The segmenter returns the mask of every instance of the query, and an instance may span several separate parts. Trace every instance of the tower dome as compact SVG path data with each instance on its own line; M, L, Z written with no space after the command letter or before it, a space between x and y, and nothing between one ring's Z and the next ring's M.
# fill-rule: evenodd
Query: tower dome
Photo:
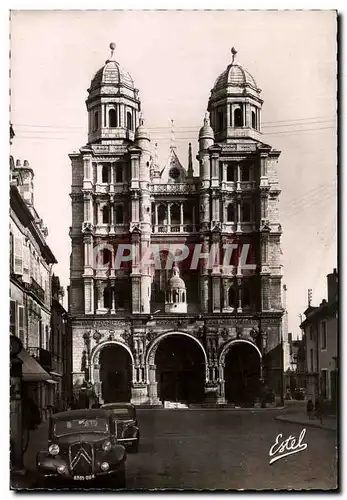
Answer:
M140 109L140 102L138 96L138 91L130 74L121 67L114 57L115 43L110 43L111 55L106 61L103 67L98 70L92 79L88 92L88 97L86 103L89 114L89 124L88 143L100 143L103 139L107 140L112 139L126 139L134 141L134 134L138 121L138 117Z
M145 140L149 141L150 139L150 135L148 130L145 126L144 123L144 119L142 113L140 113L139 124L140 125L136 128L135 135L135 141Z
M263 102L260 96L261 90L258 86L253 76L239 64L235 64L236 49L231 48L232 61L216 80L209 99L208 108L210 115L211 124L217 142L238 138L248 138L260 140L260 113Z
M181 289L185 290L186 286L183 280L180 276L179 268L175 265L172 270L172 276L169 280L168 283L168 287L172 289Z

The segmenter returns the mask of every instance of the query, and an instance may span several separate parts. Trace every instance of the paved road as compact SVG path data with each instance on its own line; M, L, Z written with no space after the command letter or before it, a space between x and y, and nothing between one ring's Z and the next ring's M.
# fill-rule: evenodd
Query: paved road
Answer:
M303 429L302 425L277 421L278 410L266 410L260 411L206 410L138 410L138 418L141 431L141 441L139 454L128 454L127 467L127 489L151 489L172 488L195 489L334 489L337 483L336 450L336 437L334 432L325 430L307 427L304 442L308 443L307 449L302 452L289 456L269 465L269 450L278 434L282 434L284 439L290 435L298 436ZM26 462L34 469L36 462L32 459Z
M217 410L169 410L149 411L143 410L138 412L142 435L141 449L138 455L128 455L127 488L147 488L268 489L306 489L317 488L330 489L336 487L336 453L334 432L311 428L307 428L305 439L308 448L302 452L289 456L269 465L269 450L278 434L282 433L284 438L290 434L298 436L304 427L274 420L276 413L271 410L260 412Z

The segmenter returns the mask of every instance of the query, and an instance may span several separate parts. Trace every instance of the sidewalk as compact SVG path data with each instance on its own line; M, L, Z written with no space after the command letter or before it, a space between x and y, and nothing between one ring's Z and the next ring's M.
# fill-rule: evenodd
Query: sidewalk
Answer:
M328 415L323 417L323 424L321 424L319 420L316 419L312 420L308 418L305 414L301 413L291 413L287 415L282 415L275 417L275 419L284 422L300 424L306 427L313 427L320 428L326 430L337 431L337 421L336 416L332 416Z
M29 444L23 458L23 462L25 474L12 474L10 479L11 489L20 489L31 488L35 480L36 464L36 455L41 450L47 448L48 428L48 420L40 425L36 431L30 433Z

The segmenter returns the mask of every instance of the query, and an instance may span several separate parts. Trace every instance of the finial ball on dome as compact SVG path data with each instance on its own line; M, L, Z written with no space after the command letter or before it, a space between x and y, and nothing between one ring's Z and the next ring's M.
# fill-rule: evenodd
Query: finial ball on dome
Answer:
M115 50L116 46L117 45L113 42L111 42L109 46L111 50Z

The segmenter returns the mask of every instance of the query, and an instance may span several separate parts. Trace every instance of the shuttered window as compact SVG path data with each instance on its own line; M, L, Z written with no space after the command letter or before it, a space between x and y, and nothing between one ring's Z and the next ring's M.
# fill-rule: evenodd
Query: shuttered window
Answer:
M25 282L29 283L30 281L30 251L27 245L24 244L23 247L23 277L22 275L23 282Z
M11 334L15 335L17 334L16 321L17 320L16 301L12 300L10 300L10 330Z
M18 335L22 342L24 343L25 331L25 310L24 306L20 305L18 305Z
M20 237L15 237L15 244L14 265L14 273L18 275L22 275L23 273L23 249L22 238Z

